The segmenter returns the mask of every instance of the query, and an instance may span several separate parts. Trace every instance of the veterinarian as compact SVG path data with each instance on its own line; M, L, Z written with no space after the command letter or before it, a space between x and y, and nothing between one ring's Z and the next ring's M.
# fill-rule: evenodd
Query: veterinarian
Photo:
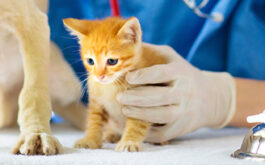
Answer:
M170 45L173 49L163 46L149 45L169 58L168 64L155 66L131 72L126 77L129 83L142 85L153 84L153 86L146 86L129 90L117 96L117 100L126 106L123 111L125 115L154 123L166 123L166 125L153 132L154 137L159 141L164 141L190 132L202 127L221 128L225 126L251 126L246 123L246 116L260 113L265 107L265 61L265 0L229 0L225 1L211 0L198 7L193 3L196 1L178 1L174 0L162 1L147 1L137 0L131 1L119 0L120 15L127 18L133 16L139 18L143 31L143 41L160 45ZM51 37L60 47L69 63L73 66L80 79L85 72L77 56L78 48L71 45L77 45L76 41L70 39L62 24L62 19L68 17L92 19L108 17L114 9L110 7L108 0L94 1L76 0L74 4L72 0L55 0L50 2L49 20L51 28ZM162 83L166 86L155 86Z

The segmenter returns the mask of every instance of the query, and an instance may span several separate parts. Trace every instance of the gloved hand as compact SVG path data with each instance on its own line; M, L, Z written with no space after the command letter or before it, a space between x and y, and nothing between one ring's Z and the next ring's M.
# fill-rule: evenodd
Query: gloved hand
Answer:
M126 75L126 80L131 84L143 85L150 84L147 86L141 86L126 91L117 96L117 100L122 104L124 104L123 112L125 116L139 119L153 123L164 123L167 125L160 127L152 128L146 140L150 142L163 142L190 132L202 127L221 128L228 124L232 117L235 111L235 85L232 76L227 73L209 72L200 70L189 63L179 55L171 48L167 46L160 46L145 44L149 48L159 52L159 53L167 58L168 62L167 64L159 65L141 69L131 72ZM155 86L155 84L159 84L161 83L168 84L165 86Z

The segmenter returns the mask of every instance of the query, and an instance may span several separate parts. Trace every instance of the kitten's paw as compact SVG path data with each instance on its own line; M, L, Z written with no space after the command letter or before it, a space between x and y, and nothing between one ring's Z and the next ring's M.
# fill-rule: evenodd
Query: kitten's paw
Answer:
M122 152L137 152L142 150L142 144L141 142L129 141L121 141L116 145L115 150L115 151Z
M54 137L46 133L32 133L25 135L21 135L17 143L14 147L12 151L13 154L35 155L52 155L62 153L62 147L58 140Z
M115 143L119 141L121 137L121 135L116 133L106 133L105 135L104 133L103 140L104 142L111 143Z
M98 149L102 147L102 142L99 140L91 138L83 138L77 141L76 142L74 146L76 148L87 148L94 149Z

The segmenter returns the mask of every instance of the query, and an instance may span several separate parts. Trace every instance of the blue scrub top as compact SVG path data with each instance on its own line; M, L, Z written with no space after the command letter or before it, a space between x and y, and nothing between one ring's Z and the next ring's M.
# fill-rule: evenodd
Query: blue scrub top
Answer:
M122 17L128 18L135 15L140 21L143 33L143 41L156 44L166 44L171 46L191 63L201 69L215 71L225 71L230 72L233 76L256 79L265 80L265 0L209 0L209 2L203 9L204 12L210 14L217 11L224 15L224 21L221 23L217 23L209 19L200 18L180 0L119 0ZM111 15L109 0L50 0L49 9L49 22L51 29L51 39L56 42L62 51L66 60L70 63L81 80L85 79L85 71L80 58L77 41L66 31L61 19L70 17L82 19L99 19L107 17Z

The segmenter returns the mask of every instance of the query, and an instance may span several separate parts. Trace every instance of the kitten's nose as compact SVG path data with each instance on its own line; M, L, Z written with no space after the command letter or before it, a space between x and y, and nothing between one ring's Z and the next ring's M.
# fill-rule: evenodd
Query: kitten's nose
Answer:
M101 81L103 80L105 76L103 75L99 76L96 77Z

